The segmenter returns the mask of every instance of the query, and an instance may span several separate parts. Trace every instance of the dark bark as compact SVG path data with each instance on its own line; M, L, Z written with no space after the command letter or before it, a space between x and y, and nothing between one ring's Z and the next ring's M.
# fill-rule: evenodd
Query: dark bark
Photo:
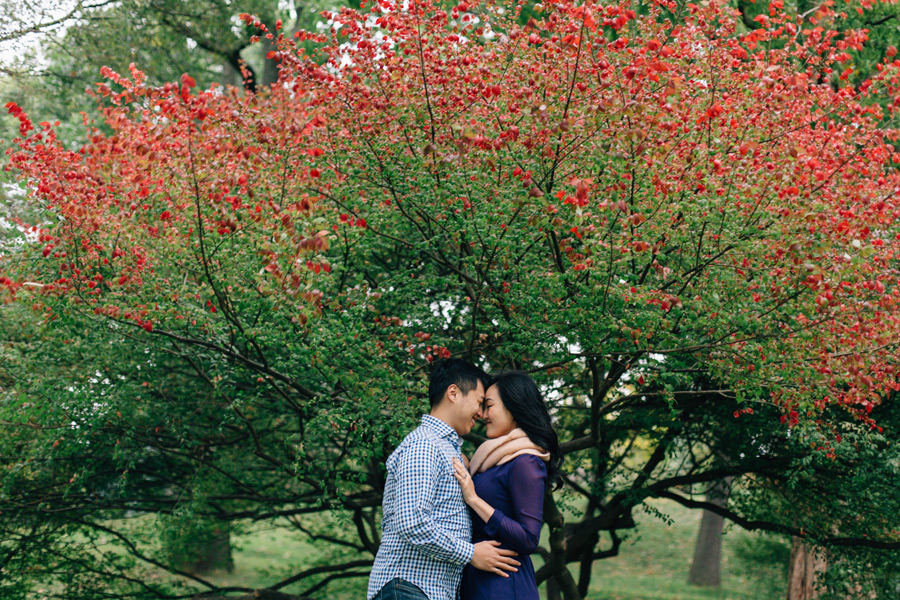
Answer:
M721 583L720 567L721 563L722 534L724 526L724 516L704 509L702 516L688 581L690 585L705 587L719 587ZM722 507L726 505L731 483L731 477L713 483L710 487L707 494L707 502Z
M890 21L896 19L900 20L900 15L891 15L872 21L866 21L866 27L875 27L881 25Z
M221 83L226 87L231 86L239 88L245 87L244 78L244 74L242 71L242 66L246 69L250 68L242 64L240 53L241 49L239 48L227 55L223 56L223 70ZM246 87L252 91L254 88L254 82L251 74L246 83Z
M561 600L560 587L555 579L550 578L547 582L546 587L546 600Z
M551 492L545 494L544 517L550 531L550 551L546 556L546 563L539 571L545 580L549 575L554 584L557 596L561 592L565 600L582 600L582 596L579 592L578 587L567 567L567 536L565 532L565 525L564 518L557 506ZM538 576L538 582L542 581L542 577Z
M588 543L582 551L582 555L580 563L578 585L578 591L582 597L587 597L590 581L592 568L595 557L594 554L594 548L599 541L599 535L595 535Z

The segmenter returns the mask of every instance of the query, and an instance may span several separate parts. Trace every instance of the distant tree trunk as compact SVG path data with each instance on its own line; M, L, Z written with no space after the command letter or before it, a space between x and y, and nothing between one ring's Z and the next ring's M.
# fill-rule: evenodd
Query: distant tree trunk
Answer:
M688 579L690 585L705 587L719 587L721 582L720 572L722 537L724 522L724 517L704 509ZM723 507L727 502L732 478L728 477L712 484L707 493L707 502Z
M264 60L262 72L261 88L266 89L277 83L279 72L278 61L267 58L268 53L272 51L279 51L276 40L279 32L276 29L274 21L270 19L266 24L267 29L275 36L275 39L269 40L263 37L261 41L264 45Z
M222 85L228 87L241 87L242 83L242 76L239 70L235 68L231 61L225 60L222 64L223 69L221 81Z
M190 532L187 536L175 541L169 549L170 554L173 558L173 564L182 570L196 574L203 574L218 570L233 571L233 560L229 528L213 527Z
M221 83L225 86L233 85L238 88L245 88L251 92L256 91L257 85L257 75L250 65L243 61L241 54L242 48L235 48L231 53L223 57L223 70Z
M193 566L193 572L198 574L207 573L217 570L225 570L231 573L234 568L230 535L230 531L214 530L212 538L197 548L198 554L197 560Z
M826 560L823 552L810 547L799 538L795 536L792 541L791 553L788 576L788 587L787 600L812 600L819 597L816 587L818 576L826 570Z

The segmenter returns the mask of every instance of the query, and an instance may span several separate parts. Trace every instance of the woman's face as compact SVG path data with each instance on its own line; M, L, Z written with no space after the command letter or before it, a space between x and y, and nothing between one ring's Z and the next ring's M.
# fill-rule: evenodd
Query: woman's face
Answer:
M495 438L509 434L517 425L511 414L504 405L501 399L498 388L495 384L494 386L489 387L485 395L482 416L486 426L486 434L488 438Z

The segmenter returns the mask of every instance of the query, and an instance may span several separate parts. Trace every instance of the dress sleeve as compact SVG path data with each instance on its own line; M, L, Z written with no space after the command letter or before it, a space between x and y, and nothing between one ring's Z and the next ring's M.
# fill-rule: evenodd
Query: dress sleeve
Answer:
M405 449L395 466L395 476L397 480L397 507L398 535L410 544L435 559L459 565L466 565L473 556L474 548L469 539L456 539L435 521L432 514L438 489L442 456L439 450L432 444L424 440L420 440Z
M508 482L512 506L512 515L508 516L496 509L484 528L485 533L490 537L499 541L510 548L524 554L531 554L537 549L542 525L542 515L547 473L545 462L536 456L525 455L514 459L508 475Z

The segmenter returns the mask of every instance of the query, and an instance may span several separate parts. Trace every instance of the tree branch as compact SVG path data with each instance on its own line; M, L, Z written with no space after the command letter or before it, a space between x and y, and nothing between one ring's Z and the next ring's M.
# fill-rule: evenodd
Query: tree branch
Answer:
M693 500L669 491L659 491L654 494L655 497L670 499L688 508L695 509L703 509L721 516L750 531L759 530L768 531L795 536L812 541L817 544L847 547L865 547L877 549L893 550L900 549L900 541L891 542L857 537L825 537L817 538L800 529L786 525L781 525L764 521L747 519L723 507L709 502Z

